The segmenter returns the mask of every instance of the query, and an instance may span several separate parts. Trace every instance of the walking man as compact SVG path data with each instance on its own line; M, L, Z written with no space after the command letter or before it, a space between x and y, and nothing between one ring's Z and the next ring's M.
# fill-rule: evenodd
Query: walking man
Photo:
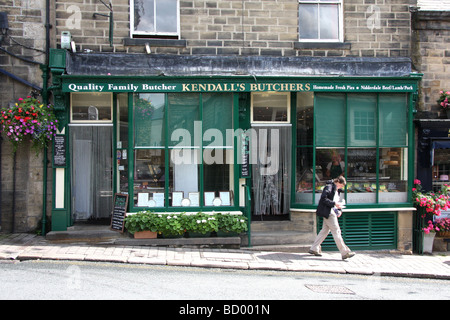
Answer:
M338 219L342 213L342 207L344 204L340 199L340 193L343 189L345 187L346 181L342 175L332 180L328 181L322 193L316 212L317 216L323 217L323 225L321 230L317 236L308 253L318 256L321 256L321 244L330 232L331 231L335 242L341 254L343 260L354 256L355 254L346 246L342 237Z

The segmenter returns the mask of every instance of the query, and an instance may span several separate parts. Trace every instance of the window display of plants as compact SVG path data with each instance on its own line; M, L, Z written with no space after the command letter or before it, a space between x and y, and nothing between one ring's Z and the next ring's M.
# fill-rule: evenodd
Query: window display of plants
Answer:
M156 213L149 211L141 211L137 213L129 215L125 218L125 227L129 233L133 234L140 231L149 231L156 232L165 236L183 235L184 233L201 234L206 234L212 232L239 233L247 231L247 218L242 215L233 214L211 213L204 213L200 212L192 213L188 212L180 213Z

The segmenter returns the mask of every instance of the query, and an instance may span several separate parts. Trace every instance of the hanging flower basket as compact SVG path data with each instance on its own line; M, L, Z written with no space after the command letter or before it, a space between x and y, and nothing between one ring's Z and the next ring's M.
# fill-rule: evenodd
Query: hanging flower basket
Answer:
M439 98L437 101L440 107L446 112L447 116L447 118L450 118L450 91L442 90L441 89Z
M28 141L32 141L32 147L38 154L53 138L56 134L57 126L57 121L51 105L44 106L40 101L35 98L28 96L26 99L19 98L17 103L13 107L0 109L0 124L5 138L11 142L13 146L13 152L17 152L17 147L23 142Z

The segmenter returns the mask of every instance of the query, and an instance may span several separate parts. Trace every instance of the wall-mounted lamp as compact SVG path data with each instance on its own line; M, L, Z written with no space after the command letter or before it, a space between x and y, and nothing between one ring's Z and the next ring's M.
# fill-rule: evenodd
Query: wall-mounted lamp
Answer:
M101 16L108 17L109 19L109 39L110 47L113 47L113 28L114 24L113 15L113 10L111 1L109 1L109 4L106 4L103 0L99 0L109 9L110 12L109 15L104 14L100 13L94 13L93 16L95 19L97 16Z
M0 12L0 45L6 36L9 28L8 21L7 12Z
M149 43L146 43L145 46L146 52L147 54L151 54L151 48Z

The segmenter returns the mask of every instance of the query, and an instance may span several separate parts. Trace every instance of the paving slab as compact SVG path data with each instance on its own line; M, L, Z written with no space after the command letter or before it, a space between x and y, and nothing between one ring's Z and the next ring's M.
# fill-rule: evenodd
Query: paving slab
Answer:
M50 241L43 237L27 234L0 234L0 261L4 263L16 261L45 259L50 260L90 261L139 264L200 267L204 268L265 270L338 273L343 274L358 274L380 276L396 276L441 279L450 280L450 255L446 252L429 255L400 254L395 252L365 251L357 252L353 258L345 260L341 259L339 252L324 252L321 257L314 256L304 252L284 252L251 250L250 248L232 249L151 246L132 243L127 244L76 242L71 243Z

